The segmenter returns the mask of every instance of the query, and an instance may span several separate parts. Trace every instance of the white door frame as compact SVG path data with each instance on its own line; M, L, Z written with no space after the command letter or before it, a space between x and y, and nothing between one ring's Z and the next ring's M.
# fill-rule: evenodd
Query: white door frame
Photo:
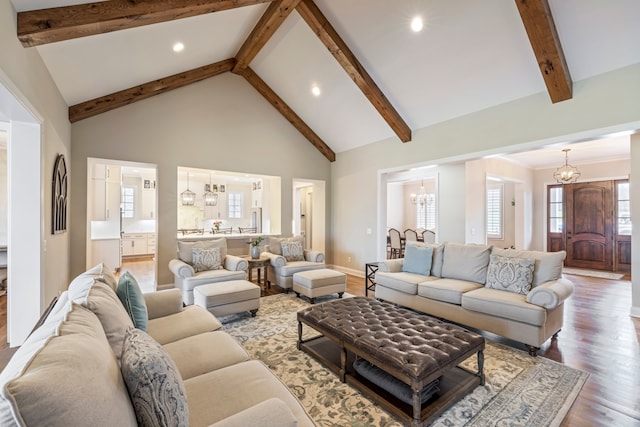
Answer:
M300 188L312 186L312 212L311 214L312 222L311 226L313 239L313 250L325 253L326 233L326 182L322 180L302 179L298 179L294 178L292 186L293 190L292 223L292 234L299 235L301 231L300 228Z

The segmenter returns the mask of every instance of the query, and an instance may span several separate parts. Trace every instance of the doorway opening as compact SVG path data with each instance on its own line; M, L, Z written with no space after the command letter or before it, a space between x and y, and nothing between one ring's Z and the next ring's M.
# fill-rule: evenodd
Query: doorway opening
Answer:
M301 235L305 237L305 249L325 252L326 196L326 185L324 181L314 180L293 180L293 204L292 235Z

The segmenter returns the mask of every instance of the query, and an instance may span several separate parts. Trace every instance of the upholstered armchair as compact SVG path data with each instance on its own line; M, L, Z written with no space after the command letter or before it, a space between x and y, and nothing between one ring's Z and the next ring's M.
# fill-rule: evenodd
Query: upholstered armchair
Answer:
M303 249L304 245L304 241L302 236L295 236L290 238L269 238L269 244L265 246L265 251L261 254L270 258L270 262L268 266L268 275L270 283L274 283L283 289L288 293L293 286L293 274L299 272L326 268L324 252Z
M248 263L246 259L233 255L227 254L226 238L190 242L179 241L177 257L169 262L169 268L174 275L174 287L181 289L183 302L188 306L194 303L193 289L199 285L235 280L245 280Z

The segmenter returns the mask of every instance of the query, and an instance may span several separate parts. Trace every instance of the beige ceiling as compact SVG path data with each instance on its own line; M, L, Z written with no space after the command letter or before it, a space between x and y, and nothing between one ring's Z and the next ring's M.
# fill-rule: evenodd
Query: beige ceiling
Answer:
M412 130L547 90L514 1L510 0L393 0L315 0L317 4ZM49 44L30 49L38 50L65 100L72 105L163 77L233 57L267 7L265 3L190 18ZM250 64L252 69L337 153L392 137L400 144L398 138L295 10ZM640 0L548 0L572 79L576 81L640 62ZM11 0L18 12L88 2L60 0ZM409 19L418 14L424 17L427 26L420 34L409 30ZM178 55L170 48L176 40L185 43L185 50ZM309 92L314 83L323 91L317 99Z

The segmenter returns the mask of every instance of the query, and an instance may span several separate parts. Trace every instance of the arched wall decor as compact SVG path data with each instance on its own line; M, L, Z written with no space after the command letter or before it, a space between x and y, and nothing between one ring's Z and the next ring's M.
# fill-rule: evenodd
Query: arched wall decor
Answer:
M59 154L55 160L52 185L52 234L58 234L66 232L67 218L67 199L68 195L67 170L65 159L63 154Z

